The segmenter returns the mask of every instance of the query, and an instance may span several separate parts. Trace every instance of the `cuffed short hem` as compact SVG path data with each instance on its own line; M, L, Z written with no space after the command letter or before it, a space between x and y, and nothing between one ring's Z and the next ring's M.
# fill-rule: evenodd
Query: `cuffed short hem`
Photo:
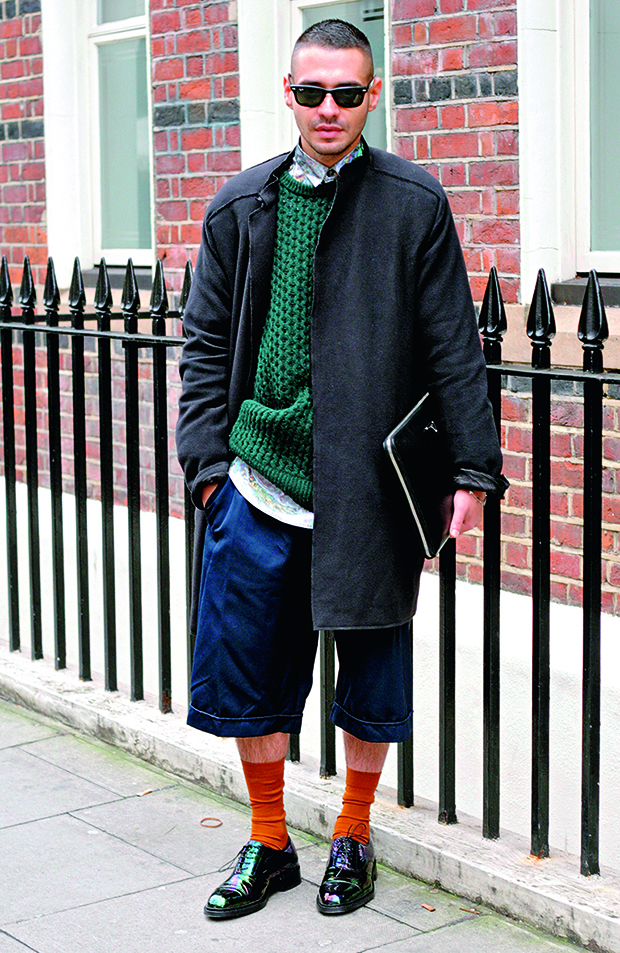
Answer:
M385 723L364 722L352 716L341 707L338 703L334 702L330 714L330 718L335 725L362 741L378 743L405 742L411 734L413 726L413 712L404 721Z
M278 732L293 734L299 734L301 729L302 715L280 715L250 718L220 718L190 706L187 718L187 724L197 729L219 737L258 737Z

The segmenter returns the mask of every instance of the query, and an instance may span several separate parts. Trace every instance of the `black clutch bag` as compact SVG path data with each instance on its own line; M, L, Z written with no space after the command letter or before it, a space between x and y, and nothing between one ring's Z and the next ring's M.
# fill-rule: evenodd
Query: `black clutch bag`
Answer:
M384 445L408 500L426 557L431 558L435 557L449 537L449 529L453 508L453 490L447 466L441 437L432 418L430 404L430 395L427 393L385 439Z

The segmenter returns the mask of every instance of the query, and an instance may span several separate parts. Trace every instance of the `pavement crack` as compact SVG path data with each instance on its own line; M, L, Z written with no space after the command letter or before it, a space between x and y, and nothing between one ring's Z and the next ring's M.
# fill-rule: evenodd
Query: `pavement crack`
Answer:
M48 913L36 914L36 920L40 921L50 917L61 915L72 911L84 909L129 897L138 896L151 891L174 886L193 879L197 879L197 875L189 875L189 876L166 882L162 884L155 884L132 891L130 890L106 897L101 897L87 902L74 904L67 907L52 910ZM17 926L23 923L30 923L34 920L32 916L28 916L4 924L4 928L0 930L0 934L6 932L6 927ZM28 950L33 948L26 947ZM8 935L13 939L12 935ZM35 950L35 953L40 952Z
M31 744L36 744L39 740L12 747L24 749L24 753L71 776L100 789L114 795L119 799L124 799L137 796L137 793L133 793L124 795L119 795L111 788L74 771L44 757L40 753L36 753L25 749ZM151 793L162 790L168 790L174 788L179 787L179 783L171 782L155 789Z
M0 830L9 830L54 819L66 816L74 817L72 811L60 811L54 814L34 817L12 823L1 825ZM85 810L103 807L116 803L123 799L115 798L109 801L97 802L93 804L87 804L82 807L72 809L75 810Z
M13 941L21 946L27 950L33 951L33 953L40 953L37 950L7 931L1 928L0 929L0 936L4 935L8 937Z

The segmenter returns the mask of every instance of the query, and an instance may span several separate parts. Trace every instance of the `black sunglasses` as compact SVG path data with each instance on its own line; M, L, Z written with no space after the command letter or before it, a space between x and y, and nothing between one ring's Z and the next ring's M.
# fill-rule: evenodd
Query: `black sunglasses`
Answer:
M350 85L337 87L329 89L320 86L310 85L297 85L289 84L298 105L307 107L315 107L321 104L328 92L340 108L352 108L359 107L362 103L365 95L372 84L372 79L369 84L365 86Z

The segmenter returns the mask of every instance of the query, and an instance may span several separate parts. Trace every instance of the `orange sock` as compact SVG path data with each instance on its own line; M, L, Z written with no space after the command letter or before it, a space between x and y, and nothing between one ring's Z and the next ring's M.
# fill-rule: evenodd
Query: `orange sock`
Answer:
M370 810L382 772L363 772L347 767L345 791L343 797L343 805L342 810L336 821L333 837L349 836L362 843L368 843L369 837L369 828Z
M288 833L286 825L283 798L285 758L274 762L260 763L241 761L249 794L252 811L252 821L251 838L274 850L284 850L288 841Z

